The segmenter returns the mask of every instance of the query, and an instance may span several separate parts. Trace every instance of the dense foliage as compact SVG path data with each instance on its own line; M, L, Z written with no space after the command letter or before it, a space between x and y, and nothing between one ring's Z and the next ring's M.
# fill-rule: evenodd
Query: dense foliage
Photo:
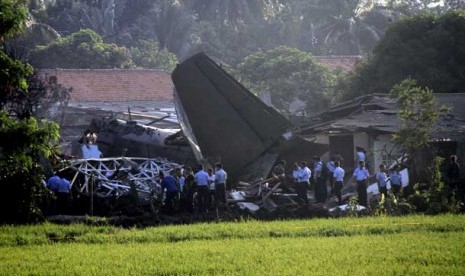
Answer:
M26 107L31 105L19 105L13 104L13 99L17 99L19 95L27 96L28 90L27 80L32 71L30 66L10 57L0 47L0 176L0 223L24 222L31 222L40 218L40 211L39 207L42 195L45 190L42 180L44 172L41 163L42 158L48 158L52 153L54 144L58 139L59 134L57 125L53 122L37 121L32 115L34 111ZM0 2L0 40L13 35L22 29L26 11L23 1L6 0Z
M335 79L334 75L322 66L318 64L311 54L292 48L282 46L272 50L258 52L245 58L243 63L239 64L238 69L238 73L241 77L241 81L250 87L257 94L264 92L270 93L272 102L276 107L282 110L290 110L290 106L293 101L297 99L303 101L306 105L308 110L315 112L324 110L328 106L331 95L331 88Z
M46 46L40 46L30 54L30 63L36 67L41 68L84 68L93 69L97 68L101 69L108 68L127 68L131 66L131 60L125 47L120 47L114 44L110 44L104 43L102 37L95 32L89 29L84 29L56 41Z
M386 33L366 62L359 67L352 78L348 80L346 97L352 97L363 94L374 93L388 93L393 85L408 77L415 79L419 85L428 87L436 93L446 93L463 92L465 84L465 10L450 11L443 15L423 14L401 20L392 26Z

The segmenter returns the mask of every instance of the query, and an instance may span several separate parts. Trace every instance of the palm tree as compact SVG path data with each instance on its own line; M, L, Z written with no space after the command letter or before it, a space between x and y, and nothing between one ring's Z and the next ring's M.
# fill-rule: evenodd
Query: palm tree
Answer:
M377 5L375 0L346 0L328 1L320 0L315 2L313 9L310 14L316 27L311 30L314 34L317 45L322 53L336 55L357 55L364 54L370 51L382 36L386 28L392 20L392 13L385 7ZM378 17L383 19L379 20L373 20Z
M227 24L232 24L232 25L252 19L257 18L266 18L272 15L279 6L279 0L207 0L209 1L201 0L191 0L190 5L193 10L198 14L200 20L206 20L210 21L215 20L220 20Z

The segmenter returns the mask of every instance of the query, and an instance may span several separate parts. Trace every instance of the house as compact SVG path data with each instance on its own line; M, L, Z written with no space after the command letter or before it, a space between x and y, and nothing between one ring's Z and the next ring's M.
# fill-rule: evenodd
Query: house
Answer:
M360 61L362 61L363 57L358 55L351 55L333 56L329 55L331 56L315 56L314 58L326 68L332 71L336 70L340 70L345 73L352 72Z
M170 73L162 70L136 69L43 69L38 72L45 77L57 77L57 83L67 88L72 88L70 99L64 112L64 116L60 121L61 128L62 148L66 154L71 152L71 143L79 139L85 129L89 128L91 121L95 118L111 117L137 121L144 123L152 122L158 118L165 118L158 122L157 126L173 128L179 128L174 108L173 95L173 85Z
M350 101L339 104L328 111L311 118L307 123L300 126L298 132L309 140L329 146L329 151L324 158L329 159L330 154L339 153L344 159L344 167L354 168L355 147L360 146L366 149L368 157L367 161L376 169L381 164L392 165L402 154L399 149L395 147L391 141L392 134L396 133L400 126L400 122L397 116L398 110L397 100L390 98L388 94L372 94L356 98ZM439 105L446 105L452 109L445 114L441 115L436 122L432 136L432 143L437 146L440 155L447 158L451 154L456 154L460 160L465 160L465 109L461 108L465 105L465 93L456 93L454 94L435 94Z

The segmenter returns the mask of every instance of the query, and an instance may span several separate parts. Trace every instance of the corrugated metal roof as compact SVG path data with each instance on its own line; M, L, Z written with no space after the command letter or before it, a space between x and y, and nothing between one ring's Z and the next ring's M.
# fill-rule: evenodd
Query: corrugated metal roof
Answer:
M397 116L398 110L398 106L396 100L390 98L388 94L373 94L365 96L359 97L352 100L341 104L328 111L309 119L309 123L300 127L301 133L307 135L321 133L328 133L336 131L350 132L367 131L373 131L383 133L394 133L400 128L400 122ZM465 93L443 93L441 94L435 94L439 105L445 105L451 108L449 111L438 118L432 135L433 139L456 140L465 141L465 100Z

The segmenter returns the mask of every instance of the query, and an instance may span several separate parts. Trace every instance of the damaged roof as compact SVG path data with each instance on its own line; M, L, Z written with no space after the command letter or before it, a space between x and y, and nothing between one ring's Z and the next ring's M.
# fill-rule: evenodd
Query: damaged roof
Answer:
M317 134L350 133L354 132L383 133L394 133L400 128L400 122L397 116L398 110L397 99L391 99L388 94L371 94L369 95L361 96L335 106L328 111L313 117L305 124L300 127L300 132L305 135ZM439 106L444 105L451 107L449 111L439 117L432 135L432 139L445 140L465 141L465 109L461 108L465 103L465 93L439 93L435 95Z

